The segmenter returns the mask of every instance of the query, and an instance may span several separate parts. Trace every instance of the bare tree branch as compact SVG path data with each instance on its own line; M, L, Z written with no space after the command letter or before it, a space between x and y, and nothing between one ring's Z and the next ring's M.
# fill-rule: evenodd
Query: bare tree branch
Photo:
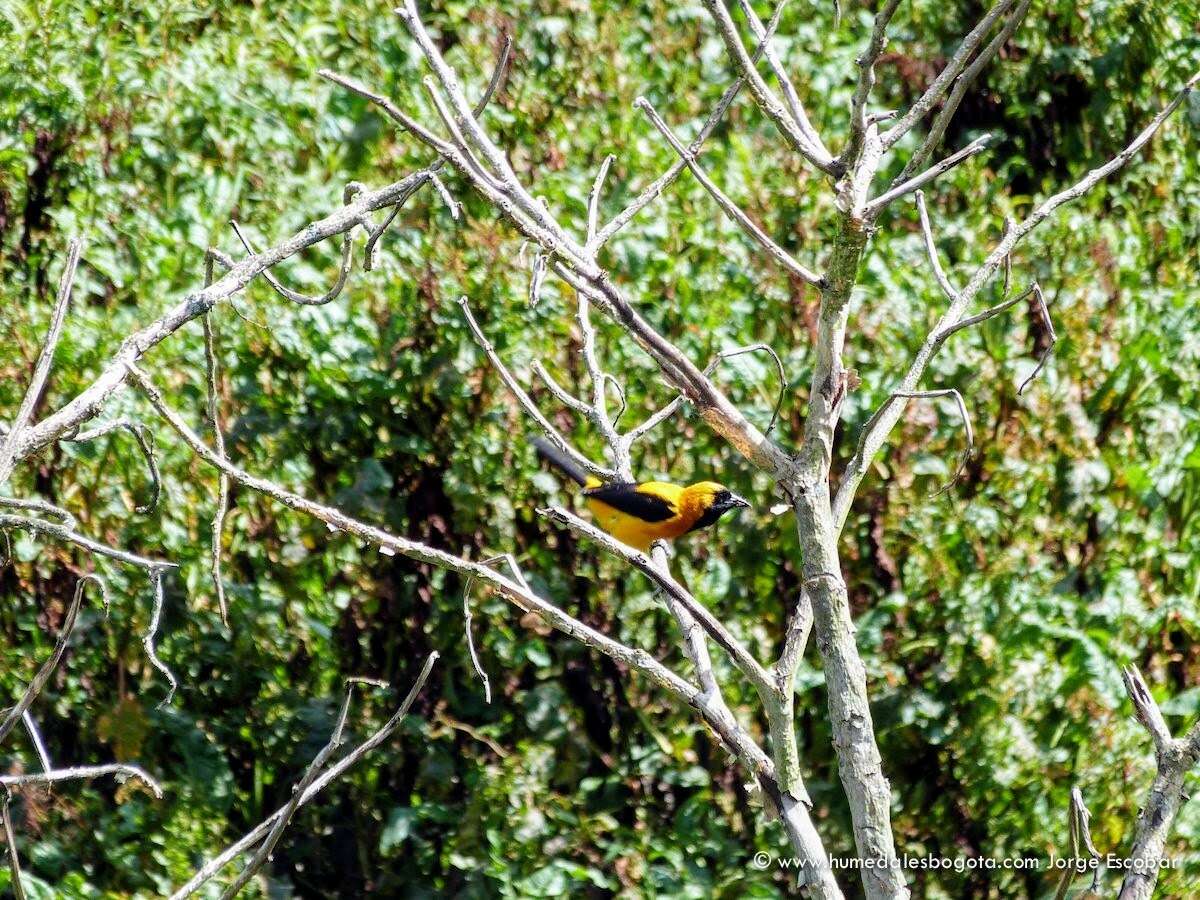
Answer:
M1018 395L1021 395L1042 369L1052 352L1058 340L1042 290L1035 281L1033 288L1033 293L1041 319L1049 338L1048 343L1034 368L1018 388Z
M729 655L730 659L760 693L774 693L775 685L768 673L743 644L702 604L676 581L669 571L655 563L650 557L618 541L600 529L561 507L538 509L538 513L597 543L607 552L625 561L651 579L664 593L683 605L697 620L712 639Z
M962 318L966 309L994 274L1006 261L1019 241L1059 208L1080 197L1106 177L1124 166L1143 147L1147 144L1163 123L1184 102L1200 78L1197 72L1120 154L1091 170L1071 186L1044 200L1021 221L1006 229L1004 236L963 288L955 291L948 308L925 339L898 386L899 391L915 391L929 362ZM871 429L860 440L861 449L847 466L833 502L834 523L838 533L844 527L855 492L872 461L901 415L901 407L893 405L873 423Z
M910 157L897 181L907 180L923 165L941 141L950 122L961 104L963 98L980 73L1000 52L1022 23L1032 0L1021 0L1010 15L1002 28L988 45L955 80L949 96L937 113L928 134L919 149Z
M812 145L827 152L818 134L809 119L793 83L774 48L766 29L754 9L750 0L739 0L739 5L755 39L763 44L763 53L773 74L778 82L791 117ZM779 0L775 15L781 15L787 0Z
M487 180L481 179L455 147L449 145L445 154L488 200L526 236L554 257L553 267L574 289L585 292L589 298L622 325L659 364L665 375L690 396L707 422L748 458L768 471L787 472L792 468L791 458L750 424L681 351L646 322L614 287L608 276L538 202L528 199L528 192L519 184L501 153L474 123L455 113L455 123L500 176L504 191L495 191ZM460 111L465 104L455 76L417 18L414 4L409 0L401 13L438 78L439 87L450 97L452 108ZM363 88L364 96L378 96ZM338 76L339 84L349 80Z
M173 563L151 559L102 544L76 532L67 527L35 518L0 514L0 528L20 528L42 533L66 542L75 544L92 553L152 572L178 567Z
M14 509L46 515L56 518L66 527L72 530L76 527L77 523L73 515L64 509L39 498L22 498L0 497L0 507Z
M1100 855L1093 843L1090 832L1090 813L1086 806L1080 789L1076 786L1071 788L1068 816L1068 837L1071 859L1082 859L1084 851L1088 853L1094 864L1090 890L1092 894L1100 896L1100 877L1101 869L1099 865ZM1075 867L1068 867L1064 870L1053 900L1064 900L1077 873Z
M474 643L472 628L472 615L470 607L471 588L474 582L474 576L467 576L464 583L463 600L464 632L472 665L483 685L485 702L491 704L491 687L490 680L483 667ZM513 554L506 553L483 560L482 565L491 565L501 561L507 562L510 571L515 581L528 591L529 587Z
M23 456L19 452L21 439L25 436L28 423L47 379L69 306L73 283L82 245L78 238L69 242L67 256L59 281L55 304L49 328L30 381L16 415L9 424L6 438L0 446L0 484L4 484L8 479L15 465Z
M163 793L161 785L140 767L121 763L70 767L42 772L0 776L0 785L11 789L31 785L53 784L70 780L85 780L110 775L123 779L133 778L145 785L157 799L162 799Z
M704 371L706 375L711 374L720 362L748 353L763 352L771 357L776 366L779 383L779 391L772 415L764 434L769 436L777 424L789 382L784 365L778 354L766 343L758 343L720 352L709 364Z
M29 737L44 771L49 771L54 768L43 739L35 721L28 709L22 715L22 719Z
M978 314L967 316L948 326L945 332L948 336L993 318L1001 314L1018 303L1026 299L1033 294L1041 294L1040 287L1035 280L1030 287L1020 294L1011 296Z
M599 205L605 180L615 158L614 154L610 154L605 157L599 169L588 197L588 213L586 235L586 246L592 250L597 238L599 213Z
M672 416L684 402L685 398L684 394L679 394L666 404L624 435L624 441L631 446L660 424Z
M784 365L776 352L768 344L758 343L720 352L710 361L703 371L706 377L711 375L722 361L744 354L754 352L764 352L771 356L777 368L780 383L778 396L767 428L763 435L769 436L777 424L789 382ZM670 417L682 406L686 399L684 394L679 394L637 426L621 437L626 447L631 447L649 432Z
M900 0L885 0L874 18L872 31L866 50L856 58L859 69L859 76L851 104L850 123L850 135L845 149L839 160L845 166L851 165L860 155L869 122L867 111L870 95L875 82L874 67L887 42L887 28L899 5Z
M223 626L229 627L228 610L222 575L222 540L229 499L229 481L223 473L218 473L218 487L217 502L210 528L211 539L210 560L210 571ZM218 363L210 312L202 318L205 350L207 414L212 433L216 452L223 458L226 454L224 436L219 411ZM211 271L206 280L211 283Z
M937 281L942 290L952 302L959 300L959 291L953 286L941 265L924 198L924 193L918 189L915 194L915 202L919 213L919 217L928 257Z
M594 240L589 240L589 248L598 249L605 244L643 209L660 196L676 179L686 167L686 158L681 158L649 185L628 205L601 230ZM698 154L704 143L718 124L746 81L744 74L735 79L726 90L687 148L692 155ZM767 44L776 31L786 0L781 0L777 5L762 39L751 57L756 64Z
M258 274L303 249L356 227L368 212L404 202L416 189L427 182L426 172L419 172L381 188L365 193L325 218L312 223L278 245L242 260L207 288L189 294L159 318L128 337L96 378L76 397L36 425L27 427L16 441L14 459L20 460L41 449L96 415L110 397L122 388L128 375L126 364L137 360L183 326L241 290Z
M942 389L936 390L905 392L897 392L892 395L893 398L922 399L932 399L949 396L954 398L963 423L966 439L966 445L958 466L951 478L936 494L942 493L950 489L958 480L961 476L974 451L974 435L969 414L961 393L956 389Z
M1137 668L1131 665L1124 668L1123 677L1138 720L1150 734L1156 749L1156 774L1147 799L1139 815L1124 877L1118 900L1149 900L1153 894L1171 828L1184 800L1184 778L1200 762L1200 723L1196 724L1185 738L1172 737L1161 711Z
M380 225L372 228L364 216L363 223L369 233L364 250L364 271L371 271L374 267L377 244L402 209L407 197L404 197L392 207L388 215ZM503 43L489 84L474 109L476 116L480 115L503 82L512 46L511 38L506 36ZM449 207L453 216L457 217L457 205L450 196L437 175L446 160L441 156L423 172L423 173L439 192ZM323 70L317 74L347 88L333 73ZM366 98L374 102L387 101L377 95Z
M279 295L292 302L302 305L317 306L327 304L338 297L347 282L352 262L352 248L351 229L342 234L341 260L338 275L334 283L326 293L318 296L310 296L292 290L284 286L266 268L261 272L262 276ZM230 224L246 252L253 256L256 252L235 220L231 220Z
M1160 709L1157 704L1137 667L1132 665L1124 668L1122 674L1126 689L1133 705L1136 718L1150 734L1157 752L1162 753L1172 741L1172 736Z
M800 109L801 121L797 121L774 94L758 72L754 62L747 52L735 25L722 0L703 0L726 47L727 53L741 75L746 78L751 92L758 106L775 124L789 145L818 169L834 177L839 176L842 171Z
M557 400L565 406L575 412L586 417L592 415L593 407L573 395L557 382L549 372L541 361L533 361L532 368L534 372L543 382Z
M169 682L169 690L163 700L158 704L158 708L169 705L178 686L177 680L172 672L158 656L155 641L161 618L164 600L163 570L156 570L151 573L154 593L151 620L142 641L144 650L151 663Z
M211 879L226 865L239 855L273 834L276 839L296 809L312 800L323 789L342 775L368 754L388 740L404 721L416 697L424 686L439 655L438 651L433 651L427 658L418 676L398 710L384 725L348 754L315 777L303 788L297 786L290 801L215 858L204 865L190 880L171 895L170 900L181 900L191 895ZM346 714L343 710L334 736L340 740ZM319 768L314 764L306 771L305 778ZM336 748L332 740L329 746Z

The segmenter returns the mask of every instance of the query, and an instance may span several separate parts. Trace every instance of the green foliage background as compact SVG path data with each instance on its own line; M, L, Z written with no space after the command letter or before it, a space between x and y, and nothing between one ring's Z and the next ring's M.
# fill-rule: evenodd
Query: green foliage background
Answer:
M749 865L755 849L784 852L782 829L764 823L735 767L686 711L565 637L527 630L507 603L477 590L475 635L497 696L486 706L463 645L460 580L369 550L245 491L235 490L224 548L232 627L221 627L205 562L216 479L157 424L164 499L151 516L132 513L148 489L140 458L124 436L57 446L21 466L7 490L65 504L90 535L182 564L169 586L160 652L182 680L173 703L141 651L151 592L140 573L102 564L115 598L109 617L89 604L65 662L34 709L57 762L137 761L166 783L166 800L101 781L20 796L17 839L33 896L160 896L276 807L329 733L344 677L384 677L403 692L431 648L445 656L398 738L298 815L269 866L272 889L302 896L778 896L787 879ZM1200 394L1197 266L1200 241L1200 107L1193 100L1130 168L1038 231L1015 257L1016 279L1044 284L1061 340L1047 369L1023 397L1015 394L1046 338L1022 311L951 339L925 384L963 390L982 444L963 484L933 500L963 444L953 407L913 405L860 495L842 544L902 851L964 857L1065 853L1067 791L1082 786L1101 852L1125 850L1154 762L1120 688L1119 665L1142 665L1177 730L1200 713ZM69 236L87 241L68 326L39 415L75 396L126 335L200 283L206 246L240 252L226 223L236 217L263 246L337 207L346 181L380 185L428 163L428 155L363 104L315 77L326 65L376 85L430 123L417 56L386 3L200 4L0 1L0 409L15 410L33 364ZM684 668L671 622L644 583L532 514L557 488L532 462L527 425L470 339L454 299L465 292L495 344L522 378L540 358L569 386L583 386L569 295L554 283L531 310L518 238L458 178L447 178L467 215L458 223L428 189L412 200L383 242L379 269L355 275L341 300L322 308L288 306L259 281L217 315L227 440L237 463L396 531L472 557L513 550L538 588L586 621ZM582 229L587 188L606 153L617 157L603 209L608 218L673 158L631 102L643 93L682 131L696 127L732 76L699 3L515 0L437 3L427 17L466 82L481 90L502 34L516 39L511 73L485 121L539 197ZM1117 151L1196 68L1200 38L1192 0L1038 0L1018 36L970 94L946 142L951 149L990 129L999 141L938 185L933 202L943 256L959 275L981 260L1004 220ZM728 347L765 340L783 356L789 376L779 438L796 441L804 412L816 296L758 255L687 175L608 246L604 259L641 310L700 361ZM688 584L764 656L775 654L800 564L791 520L772 516L766 484L688 411L642 445L641 471L680 480L713 473L755 501L756 513L682 546L677 562ZM945 304L927 269L912 208L898 203L875 234L856 297L848 354L863 383L850 398L840 459ZM705 150L704 165L780 243L817 264L833 224L831 195L743 96ZM0 698L15 698L52 647L76 578L94 563L70 549L13 532L11 561L0 573ZM871 8L848 1L838 25L831 4L792 3L778 43L819 129L837 147ZM878 106L902 106L929 80L983 6L916 0L903 4L880 75ZM806 776L830 852L852 853L849 816L837 779L818 655L813 650L796 686ZM145 363L193 421L203 424L203 350L198 323L156 348ZM1023 897L1053 890L1049 873L914 872L916 897ZM601 350L628 387L632 421L671 397L644 355L605 325ZM752 418L765 425L777 391L772 368L743 356L719 376ZM1186 864L1163 878L1162 896L1192 897L1200 886L1200 811L1185 805L1170 847ZM333 241L278 270L292 287L320 292L337 266ZM399 701L396 693L366 696L351 716L356 735L378 726ZM20 733L0 753L6 771L36 764ZM103 414L150 417L143 402L125 392ZM587 425L557 416L590 452L601 452ZM750 693L732 677L731 703L753 716Z

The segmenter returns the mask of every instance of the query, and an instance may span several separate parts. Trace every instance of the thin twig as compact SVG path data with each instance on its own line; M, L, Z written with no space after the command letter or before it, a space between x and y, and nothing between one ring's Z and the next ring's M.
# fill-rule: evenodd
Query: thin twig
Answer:
M290 301L301 305L312 306L325 305L338 297L347 282L352 264L352 245L351 230L343 233L340 265L337 277L333 285L326 293L316 296L311 296L294 291L281 284L268 269L264 269L260 274L279 295ZM230 224L247 253L253 255L258 254L246 237L236 220L230 220Z
M0 798L0 817L2 817L8 852L11 877L11 883L15 900L27 900L22 881L20 864L10 810L11 792L6 788Z
M756 41L764 42L764 56L781 89L789 114L814 147L823 148L823 143L808 117L794 85L777 53L767 32L749 0L739 0L739 4L750 28L751 33ZM780 0L775 11L775 15L781 15L787 0Z
M490 173L494 174L500 184L489 185L486 178L481 179L461 152L451 160L470 176L477 187L490 190L508 201L508 211L519 219L523 217L543 231L538 240L547 250L585 269L590 267L591 254L554 220L545 206L533 197L518 178L507 158L478 123L462 90L456 73L446 62L439 47L430 37L420 17L414 0L402 0L402 4L395 11L417 43L436 79L426 83L435 105L441 107L442 101L438 91L443 92L450 107L444 113L455 130L461 129L462 136L472 149L480 154Z
M1018 388L1018 395L1021 395L1043 368L1054 348L1058 340L1042 290L1035 281L1034 288L1034 297L1044 326L1047 332L1049 340L1047 345L1040 356L1034 368Z
M609 154L604 159L599 169L588 197L588 212L586 236L586 245L590 250L596 241L598 225L599 207L605 179L615 159L615 155Z
M491 704L491 689L490 680L482 666L473 638L472 627L472 614L470 606L471 589L475 580L474 576L468 576L465 580L462 599L464 622L464 631L471 661L474 669L483 684L485 703ZM515 559L511 554L505 553L481 561L481 565L491 565L501 561L507 562L514 579L528 590L528 585Z
M885 149L893 146L944 97L951 85L963 70L979 45L998 19L1012 7L1015 0L999 0L963 40L955 53L930 86L905 114L886 132L881 135L881 143Z
M40 668L19 700L7 713L0 725L0 745L2 743L33 703L61 661L77 621L78 614L86 585L90 582L95 584L99 587L105 608L109 607L106 584L97 574L90 573L83 576L77 581L73 598L64 617L57 641L51 654Z
M297 784L293 786L291 799L278 813L273 825L258 849L234 882L221 893L221 900L233 900L269 859L283 832L291 820L302 801L304 794L318 776L328 760L343 742L343 736L353 692L353 683L347 685L346 695L330 739L312 761Z
M589 241L589 248L594 251L605 244L643 209L660 196L674 182L687 166L685 158L680 158L648 186L616 216L605 225L593 241ZM705 142L723 118L725 113L746 82L746 77L742 74L728 86L688 147L691 154L697 154ZM762 39L751 56L752 61L756 64L778 26L785 2L778 3Z
M1092 860L1092 879L1090 889L1093 894L1099 895L1101 870L1100 861L1101 856L1094 846L1090 832L1090 813L1086 807L1082 793L1076 785L1071 788L1068 812L1068 836L1070 859L1081 860L1085 851ZM1064 869L1053 900L1065 900L1071 885L1078 873L1074 866L1069 866Z
M970 87L983 69L994 59L1008 42L1022 22L1031 4L1031 0L1020 0L1019 4L1009 16L1002 29L975 59L955 80L949 96L939 110L922 145L910 158L897 180L902 181L912 176L927 160L942 139L950 122Z
M587 410L587 415L611 449L616 474L626 480L633 480L630 457L626 448L617 432L614 419L610 417L607 404L607 384L610 380L616 387L624 412L625 402L624 393L616 379L604 370L599 361L596 345L597 338L596 330L591 321L591 303L587 293L576 291L577 319L581 337L581 352L592 386L592 401Z
M695 154L682 144L645 97L638 97L633 105L645 112L651 122L686 163L690 171L727 215L774 259L787 270L802 280L814 285L823 285L823 278L796 260L785 250L776 243L712 181L696 161Z
M73 515L64 509L40 498L22 498L0 497L0 507L15 509L47 515L58 519L67 528L74 529L77 523Z
M121 429L132 435L148 469L150 496L144 504L135 505L135 512L143 515L151 513L157 506L161 493L161 478L154 449L153 434L141 423L125 418L118 418L86 431L65 435L61 440L78 443L91 441Z
M864 210L864 215L872 220L889 204L900 197L917 190L949 171L962 162L982 152L986 148L992 136L985 134L955 153L916 175L898 184L868 203Z
M475 116L480 115L502 83L505 75L512 46L511 37L506 35L489 83L482 96L475 106ZM392 207L384 221L374 229L368 228L369 234L364 250L364 271L370 271L374 268L377 244L402 209L405 198ZM441 183L437 174L445 163L445 158L441 156L421 173L436 187ZM451 197L450 201L452 214L456 213L458 206ZM319 73L343 86L347 86L329 74ZM376 103L378 95L373 95L370 99ZM449 197L448 192L444 192L443 199Z
M435 110L451 137L452 144L461 158L465 160L474 178L482 180L493 190L499 193L506 193L506 186L479 156L457 123L453 114L442 97L433 78L426 75L422 80L422 84Z
M684 394L679 394L662 407L624 435L623 439L627 445L631 446L652 430L672 416L685 402Z
M1014 295L987 309L975 315L964 317L946 328L945 334L949 336L959 331L991 319L999 315L1018 303L1026 299L1036 291L1040 294L1040 287L1034 281L1024 292Z
M957 468L949 481L933 494L936 496L950 489L961 476L974 451L974 434L967 408L960 392L956 389L941 389L925 391L895 391L884 401L863 427L855 457L861 455L865 440L872 431L873 426L878 422L897 399L934 399L949 396L954 397L962 420L966 435L966 445Z
M554 379L541 361L535 361L532 366L534 372L543 382L557 400L573 411L585 416L590 415L592 408L586 403L573 395Z
M875 15L871 35L866 49L856 60L859 70L859 76L851 104L850 133L846 148L838 160L844 165L850 165L855 161L861 151L867 129L872 122L867 110L871 92L875 82L874 67L887 43L887 28L901 0L887 0ZM882 121L876 117L875 122Z
M959 292L951 283L941 265L934 238L924 198L924 193L918 189L915 193L915 200L918 211L927 254L937 281L942 290L952 302L959 299Z
M144 650L152 665L167 679L169 686L167 694L156 708L161 708L169 704L178 686L175 676L159 657L156 650L155 641L161 618L164 602L164 586L163 582L164 574L160 569L151 573L154 595L151 619L142 641Z
M842 171L811 126L805 127L796 121L771 90L757 70L726 7L723 0L703 0L725 45L728 55L741 75L746 78L751 92L758 106L774 123L789 145L822 172L837 177Z
M288 804L276 811L239 840L206 864L185 884L171 894L170 900L181 900L191 895L211 879L226 865L239 855L255 845L272 831L290 807L292 811L308 803L327 786L341 776L369 753L386 742L404 721L416 697L424 686L439 655L436 650L429 655L411 688L398 710L381 728L314 779L302 791L297 791Z
M22 715L22 720L40 763L44 771L49 771L53 769L53 765L39 729L31 713L26 709Z
M554 444L585 469L605 479L611 479L612 473L581 454L559 433L557 429L543 414L505 365L480 327L471 312L467 298L463 295L458 302L462 309L464 317L475 340L521 407L535 421L539 427Z
M768 425L763 434L770 435L776 426L785 397L788 381L783 363L777 353L768 345L763 342L720 352L709 364L705 370L705 374L711 374L720 362L745 354L756 352L765 352L770 356L776 365L779 379L779 390L776 402Z
M703 370L705 375L711 375L721 361L746 353L755 352L765 352L772 356L778 370L780 383L779 394L767 429L763 435L769 435L777 423L788 384L785 367L778 355L769 345L759 343L718 353ZM646 434L671 416L682 406L686 399L683 394L679 394L637 426L623 436L623 442L628 449Z
M217 502L210 528L211 541L210 556L210 570L222 623L227 629L229 625L227 604L222 575L222 539L229 498L229 479L222 473L218 473L218 489ZM218 365L214 333L209 313L202 318L204 337L206 379L207 413L216 452L222 456L226 455L224 436L219 412Z

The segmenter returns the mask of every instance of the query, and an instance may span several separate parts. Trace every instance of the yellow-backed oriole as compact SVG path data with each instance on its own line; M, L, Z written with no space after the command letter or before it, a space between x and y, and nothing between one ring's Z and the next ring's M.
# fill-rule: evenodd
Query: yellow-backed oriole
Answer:
M624 482L604 482L588 474L556 447L540 437L533 440L537 454L582 487L585 501L601 528L626 545L645 552L657 540L672 540L692 531L712 526L729 510L751 506L747 501L718 483L706 481L684 486L654 481L636 483Z

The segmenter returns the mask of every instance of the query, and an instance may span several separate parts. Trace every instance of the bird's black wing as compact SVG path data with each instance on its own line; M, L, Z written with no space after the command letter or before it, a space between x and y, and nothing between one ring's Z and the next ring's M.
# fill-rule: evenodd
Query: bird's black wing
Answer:
M646 522L662 522L677 515L677 508L668 500L655 494L638 490L638 485L634 483L609 483L583 492L586 497L597 500L622 512Z

